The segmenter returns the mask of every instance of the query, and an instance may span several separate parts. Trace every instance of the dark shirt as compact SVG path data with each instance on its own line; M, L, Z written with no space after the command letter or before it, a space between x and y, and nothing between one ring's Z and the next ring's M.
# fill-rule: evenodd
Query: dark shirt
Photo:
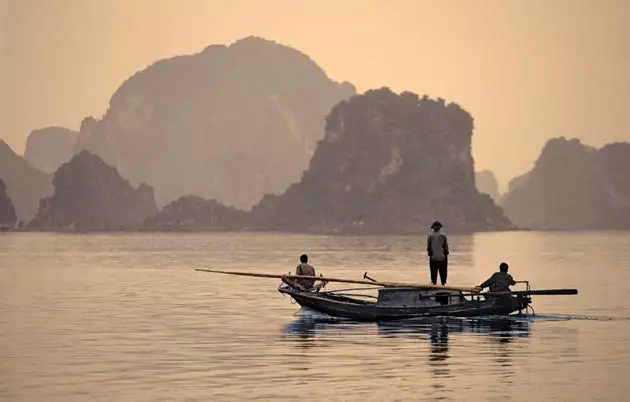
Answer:
M491 292L497 292L510 291L509 286L516 284L511 275L506 272L495 272L491 277L480 285L481 288L489 287Z
M300 263L296 268L296 275L315 276L315 270L312 266L307 263ZM314 286L315 280L311 279L299 279L296 281L306 289L309 290Z

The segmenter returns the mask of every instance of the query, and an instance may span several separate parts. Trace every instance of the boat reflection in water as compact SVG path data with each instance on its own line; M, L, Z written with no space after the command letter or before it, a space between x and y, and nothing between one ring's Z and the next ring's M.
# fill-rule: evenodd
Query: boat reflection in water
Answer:
M422 319L405 320L404 322L386 322L378 324L379 334L386 337L399 337L406 338L415 337L420 334L428 335L432 343L448 342L448 333L470 333L485 334L499 342L509 342L514 338L528 337L530 333L530 319L516 316L488 316L490 317L467 318L443 317L437 317Z
M516 316L497 316L495 317L465 318L439 317L417 320L413 320L403 323L391 322L378 324L378 332L380 336L392 338L424 339L428 336L431 346L431 351L428 357L428 363L431 372L436 380L432 385L435 389L441 389L446 385L439 381L439 377L449 378L452 374L447 361L451 357L449 353L449 335L467 333L484 335L482 349L486 355L497 369L497 381L510 385L516 372L512 369L514 346L509 344L517 338L529 338L531 318L527 318Z
M448 343L449 333L468 333L485 334L499 342L509 342L514 338L527 338L530 333L530 324L534 318L529 316L494 316L471 318L443 317L432 317L372 323L359 322L331 317L308 312L286 326L285 334L295 336L297 340L314 339L318 333L353 331L372 327L376 327L380 336L388 338L403 338L424 340L428 337L432 344L439 346L443 343Z
M411 360L424 355L426 359L426 368L432 376L426 377L432 390L439 394L450 393L448 384L456 373L449 362L453 354L461 364L463 352L467 358L483 358L487 365L485 369L495 373L494 381L498 384L511 385L516 379L513 358L526 346L519 342L513 343L516 339L529 339L532 323L536 320L536 316L493 316L472 318L438 317L372 323L358 322L307 313L285 327L285 333L288 340L295 342L295 346L302 349L327 347L335 347L339 342L328 342L332 339L345 341L351 344L355 335L363 338L375 335L392 341L395 348L406 347L396 340L413 340L430 344L430 351L423 351L416 348L406 349ZM463 370L457 363L455 371Z

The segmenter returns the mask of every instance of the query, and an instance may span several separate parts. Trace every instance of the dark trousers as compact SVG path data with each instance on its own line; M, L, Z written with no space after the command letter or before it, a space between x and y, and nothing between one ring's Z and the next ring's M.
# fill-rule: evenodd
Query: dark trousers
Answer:
M431 281L434 286L437 282L437 276L439 271L440 280L442 285L445 285L447 281L447 275L448 259L446 258L442 261L434 261L430 260L430 269Z

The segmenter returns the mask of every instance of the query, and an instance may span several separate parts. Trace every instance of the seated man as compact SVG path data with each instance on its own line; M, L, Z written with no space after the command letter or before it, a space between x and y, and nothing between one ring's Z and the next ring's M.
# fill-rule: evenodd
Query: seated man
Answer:
M328 281L320 274L321 279L299 278L287 278L288 275L282 275L281 280L289 287L308 292L318 292L327 285ZM303 276L316 276L314 268L309 264L307 255L300 255L300 263L296 268L296 275ZM315 284L316 280L320 282L316 286Z
M308 262L308 256L304 254L300 256L300 264L297 265L296 270L296 275L315 276L315 270ZM311 279L298 279L296 282L304 288L304 290L312 290L315 282L315 280Z
M495 273L487 280L480 285L480 289L484 288L489 287L491 292L510 292L509 286L517 284L516 283L508 272L509 265L503 262L500 265L500 271Z

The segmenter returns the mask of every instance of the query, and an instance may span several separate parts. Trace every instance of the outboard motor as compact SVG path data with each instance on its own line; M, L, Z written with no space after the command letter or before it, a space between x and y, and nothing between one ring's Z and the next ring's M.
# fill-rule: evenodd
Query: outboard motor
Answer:
M520 296L519 299L520 304L519 309L519 314L521 314L522 310L526 310L526 313L532 302L531 296L525 295L527 296ZM533 307L532 310L533 312Z
M530 306L532 302L531 296L527 294L523 295L518 296L520 305L519 308L519 314L521 314L523 309L527 312L528 308L532 308L532 314L534 311L533 307ZM526 286L526 291L530 292L531 288L529 281L515 281L518 283L524 283Z

